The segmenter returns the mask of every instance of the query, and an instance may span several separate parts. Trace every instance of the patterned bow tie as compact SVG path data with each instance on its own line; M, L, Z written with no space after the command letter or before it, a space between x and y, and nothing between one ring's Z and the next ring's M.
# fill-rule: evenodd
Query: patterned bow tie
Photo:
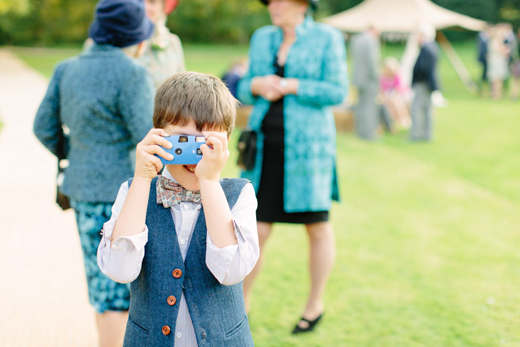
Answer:
M201 203L201 196L200 191L192 191L185 189L180 185L168 179L163 176L159 176L157 180L156 191L157 189L157 203L163 205L163 207L168 208L180 204L180 202L188 202Z

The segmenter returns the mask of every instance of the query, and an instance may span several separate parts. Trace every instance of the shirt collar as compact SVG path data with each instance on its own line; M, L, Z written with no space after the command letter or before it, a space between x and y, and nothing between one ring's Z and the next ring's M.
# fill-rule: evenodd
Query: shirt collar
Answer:
M168 179L178 184L178 183L173 177L170 173L168 169L167 168L166 166L162 172L162 176L163 176Z

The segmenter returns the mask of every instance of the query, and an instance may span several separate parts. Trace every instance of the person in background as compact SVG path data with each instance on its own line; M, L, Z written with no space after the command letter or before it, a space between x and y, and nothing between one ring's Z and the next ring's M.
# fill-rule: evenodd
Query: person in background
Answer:
M484 84L488 83L487 75L488 65L487 63L488 45L490 37L489 33L491 26L487 25L485 30L479 32L477 36L477 48L478 50L477 59L480 64L482 68L482 72L478 86L479 95L483 95Z
M509 50L508 58L508 62L511 63L513 59L513 49L515 46L516 42L516 38L513 29L512 25L509 23L503 23L498 25L502 30L503 32L504 40L504 44Z
M352 37L350 48L353 66L352 73L352 84L357 88L358 94L358 100L354 110L355 118L355 130L357 135L362 139L371 141L376 139L376 132L380 119L379 115L380 109L376 100L379 90L380 45L379 34L378 30L371 26L368 30Z
M411 123L407 103L408 98L409 100L409 90L406 85L402 82L399 71L400 67L398 60L392 57L388 57L383 62L383 70L380 79L380 83L381 101L383 105L388 111L393 121L402 129L408 129Z
M429 141L432 139L433 127L432 104L437 99L443 99L439 86L437 74L438 46L435 41L436 34L436 30L430 23L423 23L419 28L418 40L421 47L419 54L413 69L412 86L414 97L411 109L411 116L412 124L410 134L410 141Z
M101 0L96 7L94 20L90 27L89 34L93 41L89 48L78 56L59 63L56 67L45 96L36 115L33 132L43 145L60 159L67 158L69 162L62 187L63 193L68 196L75 213L84 260L88 289L89 301L95 310L100 346L122 346L131 296L127 285L116 283L103 274L97 265L96 252L101 239L100 232L104 223L110 219L112 206L115 200L120 183L132 175L132 162L129 154L131 149L144 138L152 126L154 85L146 69L133 59L144 52L146 41L153 33L153 25L146 17L142 0ZM69 129L68 137L64 134L63 125Z
M222 80L226 85L230 91L233 96L238 100L237 90L238 84L241 78L243 77L247 70L247 58L240 58L235 60L229 69L222 78Z
M520 91L520 27L515 38L515 43L513 49L511 53L512 57L511 72L512 76L511 95L512 100L518 100Z
M152 76L156 88L165 80L174 74L185 71L185 65L183 49L179 37L171 32L166 26L167 16L174 11L180 0L145 0L146 15L155 24L155 29L153 34L148 43L146 51L140 60L146 67Z
M503 83L509 78L509 56L510 50L505 44L505 31L503 27L498 25L491 29L489 45L488 46L488 79L491 85L492 98L496 100L502 98Z
M340 104L346 96L348 83L345 45L342 33L327 25L315 22L307 12L317 8L317 0L261 0L267 7L273 24L257 30L252 37L249 54L249 70L239 83L238 94L242 102L254 105L249 121L250 128L258 134L256 161L253 169L242 172L242 177L250 180L255 188L258 201L257 218L261 257L253 271L244 281L244 292L247 308L250 302L252 283L259 272L265 244L271 232L273 223L291 223L304 224L310 241L310 293L302 316L293 330L293 334L312 331L321 318L324 311L323 297L327 281L335 260L335 245L333 228L329 220L329 212L333 200L339 200L336 167L336 135L334 117L330 106Z

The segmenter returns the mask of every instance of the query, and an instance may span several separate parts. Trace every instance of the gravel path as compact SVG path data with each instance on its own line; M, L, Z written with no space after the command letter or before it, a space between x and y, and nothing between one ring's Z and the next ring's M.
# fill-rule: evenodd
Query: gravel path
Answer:
M38 141L32 133L33 119L46 90L48 81L5 49L0 49L0 117L4 125L0 134L0 347L49 346L95 346L97 339L95 328L94 311L88 303L87 291L79 239L72 210L63 213L54 202L55 192L56 159Z

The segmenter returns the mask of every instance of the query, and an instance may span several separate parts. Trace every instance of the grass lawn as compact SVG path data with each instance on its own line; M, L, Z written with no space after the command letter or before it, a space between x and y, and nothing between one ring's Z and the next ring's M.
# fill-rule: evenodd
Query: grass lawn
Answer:
M343 203L334 206L331 215L337 239L337 260L325 298L326 310L324 319L314 334L294 337L289 334L302 311L308 290L307 257L307 240L302 226L276 225L266 251L265 267L256 284L250 320L254 338L257 346L482 346L520 346L520 234L518 230L520 223L520 138L517 133L520 126L520 104L505 99L498 102L477 98L467 92L443 56L441 63L441 82L450 107L436 110L435 141L429 144L409 144L406 133L383 137L379 143L365 143L346 133L338 134L338 162ZM247 47L185 45L187 68L221 75L232 58L246 53ZM13 51L48 77L56 61L79 50L39 50L14 48ZM469 43L455 46L474 77L477 75L474 47ZM225 173L234 177L238 172L234 165L236 153L233 152ZM401 46L386 46L383 54L400 56Z
M184 45L186 65L188 70L211 73L217 76L222 76L232 62L234 58L247 55L248 46L216 45ZM41 48L11 47L10 50L24 60L27 64L40 72L47 77L51 76L55 65L59 61L80 53L82 48L78 47L49 49Z

